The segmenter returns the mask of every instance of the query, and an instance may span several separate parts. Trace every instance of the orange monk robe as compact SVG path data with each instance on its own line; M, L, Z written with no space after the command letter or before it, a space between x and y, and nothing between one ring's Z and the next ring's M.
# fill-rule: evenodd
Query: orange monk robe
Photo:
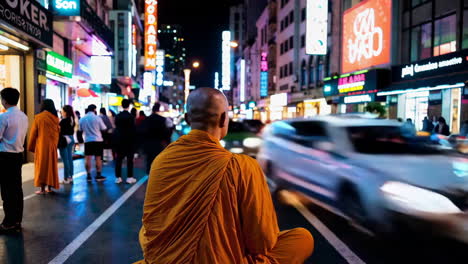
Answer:
M58 167L58 159L57 148L60 130L58 117L47 111L44 111L35 116L34 122L31 128L29 137L28 150L35 153L35 176L34 185L39 188L43 185L47 185L57 189L59 188Z
M234 155L224 149L217 140L204 131L194 130L188 135L180 138L159 155L153 163L148 184L144 207L143 226L140 232L140 242L144 255L144 260L138 263L159 263L170 264L193 263L207 264L217 263L224 264L233 263L237 264L248 263L302 263L313 251L313 239L308 231L301 229L279 232L275 210L271 198L263 173L255 160L243 155Z

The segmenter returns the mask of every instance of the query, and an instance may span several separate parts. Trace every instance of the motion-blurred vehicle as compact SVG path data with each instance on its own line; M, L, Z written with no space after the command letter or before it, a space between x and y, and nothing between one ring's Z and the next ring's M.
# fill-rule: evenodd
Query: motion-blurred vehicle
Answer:
M406 227L417 224L416 228L427 227L431 232L440 231L442 235L446 235L468 243L468 160L454 151L438 149L433 146L416 140L397 121L363 118L350 118L335 116L327 116L310 119L299 119L275 122L263 132L263 142L257 158L267 175L275 182L279 189L292 189L308 196L318 204L338 214L343 215L356 226L363 227L378 234L385 234L397 232L402 224Z
M221 145L228 150L233 153L240 154L244 154L256 158L257 153L259 148L261 144L261 138L257 135L260 131L248 126L244 120L244 122L230 121L227 135L224 139L220 141Z

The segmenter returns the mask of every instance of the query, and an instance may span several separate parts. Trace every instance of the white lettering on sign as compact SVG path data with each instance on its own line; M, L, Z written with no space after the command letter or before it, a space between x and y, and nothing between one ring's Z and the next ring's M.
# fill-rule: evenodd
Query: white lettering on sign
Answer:
M35 1L25 0L5 0L7 7L0 3L0 18L1 18L19 27L19 28L37 38L40 38L42 33L41 34L40 29L48 31L50 30L47 24L48 22L47 17L45 12L39 9L38 5L40 4ZM19 8L19 15L12 10L7 8L15 9ZM32 22L39 27L39 29L28 22Z
M404 67L401 72L401 78L404 78L408 76L414 77L416 75L414 74L430 71L436 70L440 68L448 67L461 64L463 63L463 58L461 57L456 57L451 59L437 62L429 62L425 64L421 65L417 64L411 64Z
M73 65L73 64L66 62L58 58L48 55L47 58L47 64L63 72L64 73L72 73Z
M371 102L372 101L372 97L370 95L366 94L367 95L350 96L344 98L344 103L346 104L350 103L354 103Z
M361 61L362 58L369 59L373 57L378 57L382 53L383 47L383 30L379 27L375 27L375 16L373 8L369 8L358 14L355 20L353 29L355 36L354 40L350 39L348 40L349 58L350 63L354 63L357 61Z
M77 9L77 5L75 1L74 1L56 0L56 6L54 6L58 9L67 9L65 10L72 9Z

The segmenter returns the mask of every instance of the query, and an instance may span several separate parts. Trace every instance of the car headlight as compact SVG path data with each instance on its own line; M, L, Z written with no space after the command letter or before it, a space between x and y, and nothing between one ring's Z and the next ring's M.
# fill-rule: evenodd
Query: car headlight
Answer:
M262 142L260 138L250 137L243 140L243 146L244 146L248 148L258 148L261 144Z
M426 213L435 213L444 214L459 213L462 211L446 197L440 194L402 182L396 182L392 181L390 182L386 182L380 189L385 197L395 209L409 213L419 212Z
M219 141L222 147L225 148L226 144L227 143L223 140L221 140Z
M229 150L229 151L235 154L241 154L245 151L241 148L232 148L230 149Z

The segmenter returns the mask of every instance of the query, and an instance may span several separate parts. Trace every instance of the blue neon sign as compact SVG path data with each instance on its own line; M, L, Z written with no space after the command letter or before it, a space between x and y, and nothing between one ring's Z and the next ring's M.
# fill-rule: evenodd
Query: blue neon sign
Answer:
M80 16L80 0L52 0L52 8L53 10L55 15L60 16Z
M263 70L260 74L260 95L261 97L265 97L268 96L268 72L264 71Z

